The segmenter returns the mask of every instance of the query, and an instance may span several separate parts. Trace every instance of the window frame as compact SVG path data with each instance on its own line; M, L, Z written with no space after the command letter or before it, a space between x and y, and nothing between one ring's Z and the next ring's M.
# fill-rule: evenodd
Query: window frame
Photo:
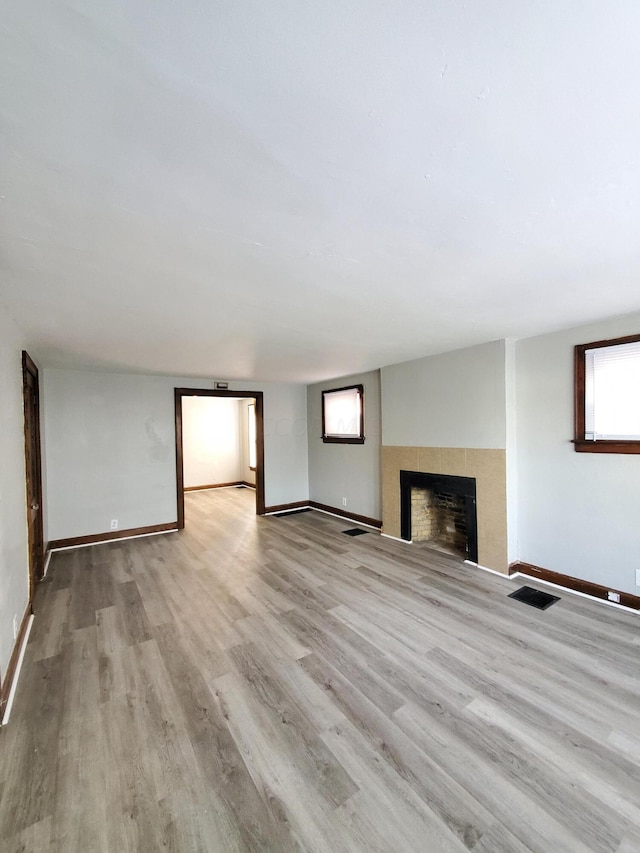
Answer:
M640 439L613 440L607 439L591 440L585 438L586 427L585 418L586 368L586 351L590 350L640 342L640 334L588 343L574 346L574 400L575 420L574 447L576 452L627 454L640 454Z
M337 388L326 389L322 391L322 441L325 443L338 444L364 444L365 440L364 427L364 385L360 384L356 384ZM339 392L356 390L360 399L360 409L359 436L343 436L336 434L327 434L326 430L325 415L325 404L327 396Z

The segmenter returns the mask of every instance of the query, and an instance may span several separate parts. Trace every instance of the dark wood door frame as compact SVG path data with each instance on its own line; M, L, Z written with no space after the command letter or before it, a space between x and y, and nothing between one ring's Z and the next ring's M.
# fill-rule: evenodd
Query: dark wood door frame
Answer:
M29 552L29 602L32 603L36 584L43 578L44 564L41 454L39 376L37 367L26 351L22 351L25 452L25 467Z
M256 428L256 443L257 447L256 462L256 514L263 515L265 511L264 466L264 433L263 392L253 391L211 390L206 389L174 388L175 406L176 466L177 508L177 517L178 529L183 529L185 525L184 514L184 483L183 460L182 405L182 398L186 396L209 397L223 397L255 400Z

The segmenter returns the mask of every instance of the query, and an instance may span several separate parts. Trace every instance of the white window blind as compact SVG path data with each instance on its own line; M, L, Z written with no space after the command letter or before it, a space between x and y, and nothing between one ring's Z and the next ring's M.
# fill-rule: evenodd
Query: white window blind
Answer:
M324 393L324 418L325 436L341 438L356 438L360 435L362 397L358 388L349 388L347 389Z
M629 440L640 440L640 341L585 350L585 440L602 440L624 441Z

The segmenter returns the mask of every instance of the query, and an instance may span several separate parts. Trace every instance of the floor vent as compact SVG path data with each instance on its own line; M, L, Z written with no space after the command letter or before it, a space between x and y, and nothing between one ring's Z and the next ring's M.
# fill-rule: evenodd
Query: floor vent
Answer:
M368 531L361 529L357 528L353 528L348 530L342 531L345 535L348 535L353 537L356 536L362 535L367 533Z
M508 596L538 609L545 610L556 602L560 600L560 598L528 586L524 586L519 589Z

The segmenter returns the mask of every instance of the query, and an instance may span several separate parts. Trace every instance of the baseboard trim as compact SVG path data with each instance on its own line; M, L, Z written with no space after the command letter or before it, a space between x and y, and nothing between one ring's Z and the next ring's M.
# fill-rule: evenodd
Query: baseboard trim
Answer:
M256 485L247 481L241 481L240 485L251 489L256 490Z
M116 540L125 539L173 531L178 530L177 521L168 523L143 527L107 532L83 536L56 540L52 540L47 544L50 551L95 544Z
M221 483L184 487L185 492L201 490L209 490L232 487L236 486L249 485L243 481L239 480L235 481Z
M343 509L330 506L311 500L307 504L315 509L346 519L355 521L374 528L379 529L382 527L382 521L380 520L349 512Z
M46 577L50 563L52 554L49 541L44 545L44 554L43 579Z
M382 521L353 513L314 501L310 500L265 507L265 515L271 514L304 508L311 508L346 520L355 521L362 524L379 530L382 526Z
M487 567L475 562L465 559L463 564L465 564L486 572L491 573L500 577L506 578L510 577L517 572L510 565L507 572L501 572L497 570Z
M632 594L581 579L548 570L531 564L520 562L511 563L509 568L511 574L516 573L536 579L586 595L590 597L603 600L610 604L618 605L634 610L640 611L640 597ZM620 602L610 602L607 595L610 591L618 593L620 597Z
M267 515L285 511L309 507L310 505L309 501L299 501L296 502L265 507L265 511L264 514Z
M10 709L9 702L18 679L25 647L32 619L32 609L30 603L25 610L11 654L8 665L0 686L0 724L4 725L8 720Z

